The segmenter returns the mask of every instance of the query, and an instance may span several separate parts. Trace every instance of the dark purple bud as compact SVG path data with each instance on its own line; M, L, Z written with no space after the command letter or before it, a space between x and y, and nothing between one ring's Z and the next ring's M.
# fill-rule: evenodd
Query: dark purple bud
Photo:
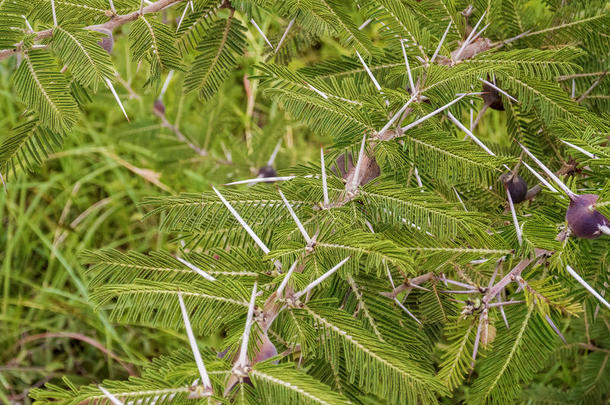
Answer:
M575 195L571 200L566 215L566 219L571 232L576 236L582 238L593 239L599 237L602 233L600 227L609 225L610 221L603 215L595 209L595 204L599 196L594 194Z
M493 109L501 111L505 110L500 94L497 90L483 82L483 92L482 97L486 105Z
M524 201L528 190L528 186L524 179L517 175L511 177L512 173L505 173L499 178L503 181L510 193L511 198L514 204Z
M111 54L113 49L114 41L112 34L110 34L105 36L97 43L105 50L110 54L110 52Z
M277 173L275 169L271 166L265 166L259 169L258 176L261 177L266 178L273 177L277 177Z
M165 113L165 107L163 102L159 99L157 99L156 101L155 99L154 105L153 107L155 111L162 115L166 114Z

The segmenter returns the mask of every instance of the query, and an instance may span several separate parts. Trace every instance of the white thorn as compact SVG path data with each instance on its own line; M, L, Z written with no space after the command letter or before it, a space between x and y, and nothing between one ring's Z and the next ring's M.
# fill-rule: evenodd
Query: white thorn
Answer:
M365 28L365 27L373 20L369 18L369 20L368 18L365 22L364 21L362 25L358 27L358 30L361 30Z
M103 387L100 385L98 385L98 387L103 394L115 405L124 405L122 401L118 399L118 398Z
M561 140L561 142L582 153L592 159L598 159L597 156L590 152L580 147L568 142L564 140Z
M387 274L393 290L396 288L394 283L393 278L391 274L391 272L386 262L385 265ZM385 260L383 261L385 262Z
M280 285L278 288L276 296L278 297L282 297L284 288L285 288L292 274L296 268L299 261L295 261L290 268L288 272L285 276Z
M477 355L480 339L483 323L483 314L481 314L479 320L479 324L478 326L473 349L472 359L471 364L471 368L475 367L474 366Z
M257 286L257 282L255 281L252 291L249 305L247 315L242 341L238 362L235 364L244 367L248 364L247 356L247 352L250 333L252 325L252 319L254 310L256 294Z
M412 95L416 91L409 63L404 44L405 43L401 40L400 40L402 51L406 66L406 68L409 80Z
M467 128L456 118L450 113L452 112L447 112L447 114L451 121L455 124L463 131L480 147L487 153L492 156L496 156L494 152L492 151L481 141Z
M489 27L491 23L489 23L485 26L470 40L469 44L474 42L483 32L484 31Z
M512 198L510 192L508 188L505 183L505 188L507 195L509 206L511 212L512 218L515 228L518 241L520 246L521 246L523 241L522 238L522 232L520 228Z
M538 173L530 166L525 162L523 160L522 163L539 181L541 181L551 192L556 193L558 192L551 184Z
M252 17L250 20L255 27L262 36L267 44L271 47L272 50L274 50L274 48L264 33L258 25L254 20Z
M380 136L388 130L391 125L395 122L411 103L416 97L416 95L414 95L405 103L401 109L396 112L389 121L377 134L378 138Z
M610 309L610 304L596 291L583 279L568 265L566 265L566 268L569 273L584 287L595 297L603 304L608 308Z
M279 187L278 186L278 191L284 203L288 209L290 214L297 225L298 228L301 233L305 239L307 244L310 245L311 243L311 239L300 220L299 219L288 201Z
M53 17L54 26L56 26L58 25L55 6L55 1L53 0L51 0L52 15Z
M116 10L115 7L113 3L113 0L109 0L110 7L114 14L115 12L116 14Z
M295 19L292 19L289 23L282 36L275 49L275 54L279 50L288 33L295 21Z
M141 16L143 14L144 0L141 0L140 3L140 5L139 12Z
M323 201L324 207L328 207L329 205L329 200L327 182L326 171L325 169L324 152L322 147L320 151L321 163L322 178L323 194Z
M503 94L510 99L516 102L517 103L519 103L519 101L515 98L499 87L492 83L488 81L481 78L479 78L480 81L484 83L493 88L499 92Z
M605 225L598 225L598 229L603 233L606 235L610 235L610 227L609 227Z
M170 82L173 76L174 72L174 70L170 70L162 87L159 97L159 99L162 99L168 88Z
M178 296L180 306L183 319L187 335L197 366L201 379L203 386L207 389L211 389L212 385L199 350L192 328L186 307L181 293L179 293Z
M561 332L557 327L552 320L549 315L545 315L545 318L548 323L558 336L560 337L564 344L567 344L567 342L565 338Z
M358 161L356 165L354 176L352 180L352 185L354 188L358 186L359 182L359 177L360 173L361 165L364 155L364 151L366 140L366 133L363 137L361 144L361 147L359 152Z
M108 86L116 100L120 107L123 113L127 120L128 121L130 121L125 109L111 81L107 78L105 78L105 80Z
M185 7L180 19L177 25L176 32L178 32L184 19L189 8L188 3Z
M279 177L268 177L264 178L262 177L258 177L253 179L241 180L233 182L227 183L225 184L226 186L233 185L257 183L266 182L287 181L295 178L299 176L281 176ZM306 178L309 177L313 177L311 176L302 176Z
M282 140L280 139L279 139L270 157L267 162L267 166L272 166L278 153L280 149Z
M398 306L402 309L419 324L421 325L423 323L416 317L396 298L394 298L394 300Z
M330 276L351 258L348 256L336 265L321 276L312 282L303 290L299 292L294 295L295 300L297 300L304 295L310 292L314 288L321 283Z
M189 2L191 9L192 12L196 11L194 9L194 4L193 0L190 0Z
M454 100L443 106L437 109L421 118L406 126L402 128L403 132L408 130L418 125L422 122L441 112L457 102L467 95L465 94L460 96Z
M419 173L417 167L414 167L414 174L416 178L416 182L417 182L419 188L423 188L423 184L419 175ZM423 190L422 191L423 193Z
M33 28L27 19L25 15L21 15L21 16L25 21L25 23L29 30L33 32L34 30Z
M358 57L363 65L367 73L373 82L378 91L383 95L383 93L380 85L372 73L362 57L361 56L360 54L356 49L356 53ZM387 106L389 103L387 99L385 101Z
M576 88L575 85L575 79L572 79L571 97L573 100L575 97Z
M0 180L2 183L5 193L8 193L7 185L6 184L3 176L1 172L0 173Z
M468 210L463 201L460 195L455 187L453 187L453 189L459 201L464 209L464 211L468 212Z
M459 57L467 45L468 45L472 38L475 34L476 30L486 14L487 11L485 11L480 18L471 32L458 51L458 52L455 57L455 60L459 60Z
M219 197L223 203L240 224L243 227L265 254L269 254L270 250L265 244L254 232L251 228L243 219L231 205L222 195L215 187L212 187L215 192Z
M188 267L192 270L206 279L210 281L216 281L216 279L212 276L207 273L191 263L177 256L174 257L183 264Z
M430 61L430 63L433 63L438 54L452 24L452 20L450 20L448 25L436 49Z
M520 142L519 144L521 147L528 155L551 179L555 181L555 183L568 195L571 199L577 195L569 189L553 172L549 169L538 159L524 146Z
M330 98L323 92L319 90L310 84L306 82L307 86L312 90L321 96L325 99L326 99Z

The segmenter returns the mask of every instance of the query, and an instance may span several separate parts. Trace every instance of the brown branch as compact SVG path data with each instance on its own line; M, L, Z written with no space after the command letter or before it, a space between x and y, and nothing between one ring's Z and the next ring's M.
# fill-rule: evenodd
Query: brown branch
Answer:
M129 22L137 20L140 16L160 11L164 9L184 0L158 0L142 9L123 15L113 14L110 20L102 24L92 25L85 27L85 29L101 32L111 32L116 28ZM0 50L0 60L5 59L19 52L23 46L23 42L16 43L14 48L10 49ZM53 29L38 31L34 40L37 41L53 36Z

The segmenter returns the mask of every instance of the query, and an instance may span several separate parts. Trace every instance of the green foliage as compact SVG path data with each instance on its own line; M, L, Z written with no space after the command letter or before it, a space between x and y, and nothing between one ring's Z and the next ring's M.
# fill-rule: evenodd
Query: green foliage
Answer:
M0 343L10 342L10 382L38 368L11 368L31 357L20 348L32 341L54 337L74 339L101 350L109 359L77 379L52 375L30 394L37 404L111 403L96 381L124 403L416 404L442 403L507 404L520 401L594 404L609 400L608 305L588 292L608 290L608 235L585 240L570 233L565 213L571 200L554 181L540 183L541 167L520 149L522 144L579 194L599 194L599 200L584 213L610 214L607 78L608 18L605 2L504 0L497 2L434 0L380 0L352 3L335 0L171 0L141 1L0 0L0 72L15 93L1 106L9 132L0 139L0 176L8 191L0 200L0 212L8 212L6 236L0 238L8 264L2 264L3 299L1 319L20 326L20 319L30 320L38 298L23 297L25 286L57 298L42 308L68 316L77 313L75 323L37 318L31 327L0 326ZM503 174L521 175L530 191L510 209ZM50 157L51 180L31 191L21 178ZM260 184L208 186L258 176L266 165L279 169L278 179ZM58 149L65 143L67 155L87 156L92 166L72 168ZM9 239L25 240L25 228L41 241L27 254ZM39 255L44 258L33 279L14 273ZM93 327L105 343L62 329ZM43 200L54 208L46 218L31 217ZM587 288L566 271L569 265L589 284ZM79 204L81 186L93 200ZM199 351L210 379L209 386L198 360ZM488 101L494 86L500 89L495 104ZM115 360L132 376L115 373ZM117 125L124 113L134 121ZM52 363L52 350L39 358ZM74 255L88 268L81 272ZM11 385L0 375L0 387Z

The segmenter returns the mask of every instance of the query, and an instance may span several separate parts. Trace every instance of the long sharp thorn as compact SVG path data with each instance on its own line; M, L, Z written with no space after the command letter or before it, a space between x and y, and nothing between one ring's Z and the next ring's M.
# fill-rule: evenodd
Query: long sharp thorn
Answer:
M143 12L144 3L144 0L142 0L140 1L140 5L139 12L141 16Z
M122 401L118 399L118 398L103 387L100 385L98 385L99 390L115 405L124 405Z
M516 102L517 103L519 103L519 101L515 98L499 87L492 83L488 81L481 78L479 78L480 81L484 83L493 88L499 92L503 94L508 98Z
M491 24L492 23L489 23L485 26L473 37L472 38L469 43L471 43L475 41Z
M292 19L288 24L288 25L283 34L275 49L275 53L277 53L285 39L289 31L293 25L295 21L295 19Z
M394 298L395 303L412 318L419 324L422 325L422 322L413 314L396 298Z
M54 26L57 26L58 24L56 13L55 5L55 1L53 0L51 0L52 15L53 19Z
M170 82L173 76L174 72L174 70L170 70L162 87L159 97L159 99L162 99L168 88Z
M255 27L264 39L266 43L270 46L272 50L275 50L273 46L268 39L264 33L252 17L250 20L250 21Z
M278 191L280 195L290 214L297 225L298 228L301 233L309 246L311 243L311 239L300 220L299 219L288 201L279 187L278 186Z
M358 30L361 30L365 28L372 20L372 19L368 18L370 19L368 19L364 22L362 23L364 24L360 24L362 25L358 27Z
M323 201L324 207L328 207L329 205L329 200L327 182L326 171L325 169L324 152L322 147L320 151L321 163L322 178L323 192Z
M216 279L212 276L207 273L191 263L177 256L175 256L177 260L181 262L183 264L188 267L192 270L206 279L210 281L216 281Z
M478 350L483 324L483 316L481 313L480 317L474 344L472 358L471 364L471 368L474 368Z
M430 61L430 63L433 63L438 54L445 39L452 24L452 20L450 20L448 25L442 37Z
M248 364L247 356L247 352L250 334L251 329L252 325L252 321L254 310L257 286L256 280L253 287L249 304L245 326L242 341L240 352L238 360L237 365L244 367Z
M278 288L276 296L278 297L282 297L283 295L283 291L285 288L292 274L296 268L298 263L299 262L295 261L290 268L288 272L285 276L280 285Z
M597 156L590 152L578 146L564 140L561 140L561 142L562 142L568 146L584 154L590 158L593 159L598 159Z
M105 78L106 83L111 91L122 111L128 122L130 121L125 109L111 81L107 78Z
M386 262L386 269L388 277L392 287L392 289L394 289L396 288L392 277L391 272Z
M373 82L377 90L382 94L383 94L382 90L380 85L370 70L368 66L363 59L358 51L356 49L356 53L359 59L363 65L366 71L370 78ZM386 100L386 105L390 105L387 99Z
M184 19L189 8L189 7L188 3L185 7L180 19L177 25L176 32L178 32Z
M523 241L522 238L522 232L520 228L512 198L510 192L508 188L505 183L505 187L507 195L509 206L511 212L512 218L515 228L518 241L520 246L521 246Z
M210 390L212 389L212 385L199 350L192 328L186 307L181 293L179 293L178 297L182 315L187 335L191 348L201 379L202 384L206 389Z
M465 48L470 42L472 38L475 34L476 30L486 14L487 11L485 11L480 18L467 38L462 45L458 51L458 52L455 57L455 60L459 60L459 58L461 54Z
M468 212L468 210L463 201L460 195L455 187L453 187L453 189L456 195L464 210L464 211Z
M500 312L501 314L507 329L509 329L509 325L504 309L504 305L502 305L503 303L500 297L500 295L499 293L496 297L499 304L502 304L499 306Z
M608 308L610 309L610 304L596 291L579 275L568 265L566 265L566 268L569 273L584 287L596 298L604 305Z
M415 87L410 67L403 40L400 40L402 51L406 66L406 70L407 72L410 85L411 93L414 94L415 92Z
M610 227L606 225L598 225L599 230L606 235L610 235Z
M252 179L242 180L237 181L224 184L227 186L232 185L246 184L266 182L270 182L285 181L293 179L297 177L298 176L281 176L277 177L267 177L265 178L261 177ZM306 177L312 177L310 176L303 176Z
M551 192L556 193L558 192L551 184L538 173L530 166L525 162L523 160L522 163L534 176L548 188Z
M312 282L303 290L295 294L295 299L298 299L304 295L308 293L314 288L326 279L336 271L351 258L348 256L328 271L318 278Z
M575 94L576 90L575 83L575 79L572 79L571 96L572 99L575 99Z
M467 128L458 120L453 115L451 112L447 112L447 114L451 121L456 125L463 131L480 147L487 153L492 156L495 156L495 153L492 151L482 142Z
M361 144L361 147L359 152L358 161L356 165L354 176L352 182L352 186L356 188L359 183L359 175L360 177L361 164L364 156L364 152L366 141L366 133L363 137Z
M306 83L309 88L325 99L327 99L329 98L327 94L319 90L310 84L308 83Z
M251 228L224 197L215 187L212 187L215 192L227 208L239 223L243 227L265 254L269 254L270 250L265 244L254 232Z
M569 189L555 174L538 159L526 148L520 142L519 144L521 147L528 155L552 180L554 180L557 185L567 194L570 199L574 198L577 195Z
M545 315L545 318L547 322L559 337L560 337L564 344L567 344L567 342L564 336L554 323L550 317L549 315Z
M387 124L377 133L378 138L379 137L385 133L390 127L401 115L407 108L416 97L414 94L403 106L402 106L400 110L394 114Z
M423 184L419 175L419 173L417 167L414 167L414 173L418 187L422 189L421 192L424 192L423 188Z
M454 100L443 106L437 109L421 118L406 126L402 128L403 132L408 130L416 126L435 115L443 111L452 105L456 103L468 94L463 94Z
M282 140L280 138L277 143L270 157L267 162L267 166L272 166L277 155L280 149Z
M109 4L111 9L113 13L116 13L116 11L115 7L113 3L113 0L109 0Z

